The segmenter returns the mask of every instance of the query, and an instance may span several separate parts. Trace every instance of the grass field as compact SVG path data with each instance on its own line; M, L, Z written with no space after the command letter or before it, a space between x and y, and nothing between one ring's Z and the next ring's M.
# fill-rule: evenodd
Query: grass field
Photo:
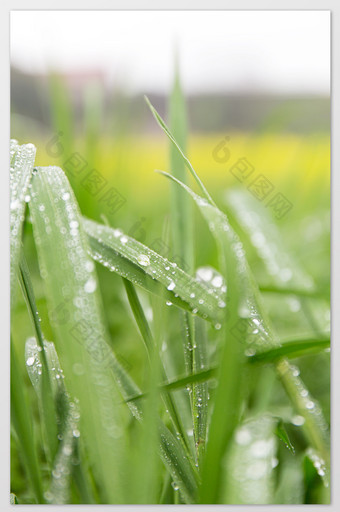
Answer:
M185 103L177 84L170 99L168 124L184 155L164 125L159 127L159 136L96 136L96 113L88 117L84 138L69 133L69 115L65 101L54 90L54 133L64 132L52 145L50 136L18 142L35 144L36 152L33 172L34 149L13 146L11 233L11 351L11 491L17 503L225 503L256 504L329 503L330 341L330 141L328 132L305 135L236 133L192 134L186 127ZM160 174L155 169L168 172L190 190ZM20 170L26 179L17 180Z

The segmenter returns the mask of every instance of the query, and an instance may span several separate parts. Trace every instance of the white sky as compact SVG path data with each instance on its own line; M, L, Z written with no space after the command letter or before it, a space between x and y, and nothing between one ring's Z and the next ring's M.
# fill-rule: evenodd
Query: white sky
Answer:
M50 69L70 72L100 70L104 72L109 82L117 82L131 92L168 91L172 80L175 44L179 50L182 81L186 92L217 91L253 91L275 93L315 93L328 94L330 86L330 15L327 11L126 11L12 11L11 16L11 62L27 72L45 72Z

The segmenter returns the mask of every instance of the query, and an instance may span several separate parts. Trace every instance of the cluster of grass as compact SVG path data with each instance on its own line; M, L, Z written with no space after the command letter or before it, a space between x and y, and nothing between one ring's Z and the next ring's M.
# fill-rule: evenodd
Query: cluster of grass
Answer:
M187 133L184 100L177 79L170 99L170 130L149 102L150 110L170 142L170 173L161 173L171 180L170 229L165 223L163 236L185 268L107 222L100 223L81 214L75 194L63 170L58 167L34 167L35 146L11 141L11 290L12 332L11 347L12 501L20 503L208 504L329 503L329 423L328 419L329 331L324 320L329 308L327 269L312 275L299 263L266 209L244 189L227 191L223 212L214 201L186 155ZM194 236L197 211L206 225L199 241L203 254L205 243L215 244L214 257L197 270L197 241ZM67 108L58 109L63 100L57 97L55 115L65 130L70 129ZM89 111L88 162L97 122L95 112Z

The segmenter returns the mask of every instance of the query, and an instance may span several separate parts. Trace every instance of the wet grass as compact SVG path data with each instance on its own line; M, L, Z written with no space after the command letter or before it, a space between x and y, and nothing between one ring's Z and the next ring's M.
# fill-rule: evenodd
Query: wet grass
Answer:
M138 230L126 232L104 216L99 223L97 203L81 212L77 202L86 206L87 192L59 167L34 167L35 146L11 143L11 298L12 317L11 366L12 468L11 490L19 503L133 503L137 504L226 503L257 504L280 503L329 503L329 313L328 197L319 200L316 212L297 204L294 226L289 220L281 223L244 187L230 188L215 200L200 177L199 165L188 160L185 104L177 77L169 106L169 127L149 103L151 112L169 140L169 173L156 177L162 182L171 181L170 221L161 217L158 247L139 238ZM57 82L53 82L56 123L70 131L69 112ZM88 108L88 160L95 161L95 136L99 113ZM309 202L314 200L317 187L310 183ZM325 174L317 178L327 187L327 167L323 167ZM150 208L156 218L159 201ZM301 233L306 236L301 248Z

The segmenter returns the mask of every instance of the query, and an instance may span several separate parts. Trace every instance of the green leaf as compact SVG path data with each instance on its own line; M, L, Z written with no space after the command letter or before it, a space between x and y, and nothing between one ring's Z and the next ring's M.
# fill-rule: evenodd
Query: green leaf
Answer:
M30 183L35 157L36 149L33 144L28 144L20 146L15 140L11 140L10 145L10 236L11 266L11 306L14 306L15 296L15 290L17 279L17 270L19 263L21 247L22 232L26 203L30 199L29 192Z
M163 298L176 306L199 315L203 318L215 321L221 317L221 310L225 305L223 292L216 288L211 288L211 292L199 282L187 274L174 263L163 257L144 245L123 233L118 229L113 229L84 218L83 225L85 230L89 237L90 245L90 253L93 259L137 285Z
M81 417L80 425L90 462L96 476L100 480L103 493L102 501L106 503L118 503L124 501L119 462L124 456L124 439L128 418L118 393L117 384L124 398L141 392L118 362L108 344L108 335L101 316L102 307L97 287L97 280L93 263L88 256L90 250L78 207L67 179L61 169L54 167L48 168L37 168L32 185L32 202L30 206L33 224L33 231L38 253L40 270L45 282L50 316L55 336L56 345L65 373L70 394L78 399ZM192 470L183 459L183 451L175 437L172 441L175 451L168 452L166 447L161 448L164 462L172 473L174 479L181 478L180 483L186 482L191 485L180 492L193 500L192 485L195 476ZM141 413L137 405L130 402L129 406L133 414L140 420ZM180 451L182 459L173 461L164 455ZM163 441L166 437L166 427L161 425ZM58 251L51 251L51 243L58 248ZM183 473L186 477L183 481Z
M276 288L284 290L294 288L303 292L311 294L315 291L315 285L312 278L297 262L293 255L289 253L286 245L283 240L278 228L274 223L267 209L247 191L233 189L226 192L226 201L228 206L241 229L245 232L250 242L256 250L257 254L264 264L268 277L268 284L276 285Z
M183 184L167 173L162 173L185 188L199 206L212 232L218 240L224 238L228 232L231 240L226 239L225 248L231 243L233 248L231 254L236 251L236 257L233 261L228 259L228 253L223 253L225 245L221 244L221 252L230 269L238 268L236 282L234 273L226 274L226 281L228 285L229 326L234 327L234 322L240 322L239 312L247 311L250 318L246 318L247 328L242 341L246 341L248 345L247 354L255 354L258 350L262 351L281 347L265 316L256 284L244 257L244 252L238 238L228 224L227 217L206 201L198 196ZM276 369L286 391L297 410L306 420L303 427L307 437L316 451L329 468L329 439L328 428L319 405L309 394L294 368L290 366L287 360L280 358L276 365ZM210 483L207 487L202 499L212 503L212 492L218 490L216 481L218 470L215 468L215 484L211 477L213 470L213 463L221 449L219 438L223 438L223 431L221 427L223 404L226 396L221 391L219 410L216 414L216 429L220 433L209 437L214 447L214 454L207 465L207 478L211 478ZM239 360L236 354L227 354L226 359L226 367L220 366L220 371L227 381L229 379L231 409L234 413L233 420L235 425L235 413L237 409L235 405L236 395L232 390L238 381L238 374L241 366L235 363ZM238 297L239 304L235 307L232 300L233 295ZM229 440L232 430L232 421L227 431ZM256 325L249 330L249 320ZM226 346L232 351L234 344L230 343ZM237 383L236 390L240 387ZM243 314L243 319L247 316ZM233 359L234 363L230 364Z
M42 482L36 447L36 441L35 432L33 426L33 420L25 391L25 386L23 378L20 371L20 367L12 340L11 341L11 356L10 360L11 368L11 422L15 430L20 448L21 455L23 460L27 478L30 484L34 496L37 503L44 503Z
M283 421L279 417L278 422L275 431L275 433L279 439L283 442L289 451L293 454L295 454L295 449L290 440L287 432L284 425Z
M220 503L255 505L264 505L272 503L274 494L275 484L273 469L277 447L276 439L274 435L276 420L270 416L264 415L263 416L245 421L236 429L229 453L224 463L225 475L225 483L221 489L222 494L220 498Z
M172 200L171 211L173 248L174 254L179 255L181 259L189 269L189 273L192 273L194 260L192 206L190 200L182 189L173 184L171 192ZM178 63L176 60L176 69L175 78L170 99L169 110L169 114L171 130L183 151L186 151L187 133L187 121L185 100L182 92L178 69ZM187 176L183 159L175 146L171 142L169 150L170 151L169 166L172 174L185 184Z
M261 352L259 351L249 357L249 362L259 363L274 362L282 357L295 358L304 356L319 352L329 348L330 346L330 339L308 339L285 341L281 346Z
M185 376L160 384L159 387L160 391L165 392L169 392L174 391L180 389L186 388L188 385L207 381L211 379L215 378L217 371L217 367L213 367L202 371ZM126 401L127 402L139 399L145 397L147 393L139 393L141 394L134 395L127 398Z
M179 145L167 126L164 121L152 105L147 97L145 96L146 103L147 103L155 119L164 132L168 137L180 155L184 162L186 166L194 178L204 195L212 205L214 203L208 192L192 166L188 158L184 154L182 149Z
M101 483L103 503L118 503L124 501L119 462L123 456L125 448L124 429L128 419L127 411L119 405L121 398L111 371L119 372L120 366L109 346L107 330L102 318L102 309L93 262L89 259L87 238L82 228L80 212L65 174L58 167L36 168L32 182L32 197L30 208L41 274L44 280L50 318L52 324L57 351L67 379L67 385L71 396L78 399L81 417L80 430L83 434L88 455L96 477Z
M56 392L53 393L54 377L51 370L52 366L48 366L48 356L49 352L40 327L40 319L36 304L35 298L28 268L23 253L20 260L19 275L19 280L36 335L36 338L31 338L26 341L25 356L27 370L33 386L38 396L39 409L45 441L44 445L46 456L51 467L57 451L58 443L57 417L56 410Z

